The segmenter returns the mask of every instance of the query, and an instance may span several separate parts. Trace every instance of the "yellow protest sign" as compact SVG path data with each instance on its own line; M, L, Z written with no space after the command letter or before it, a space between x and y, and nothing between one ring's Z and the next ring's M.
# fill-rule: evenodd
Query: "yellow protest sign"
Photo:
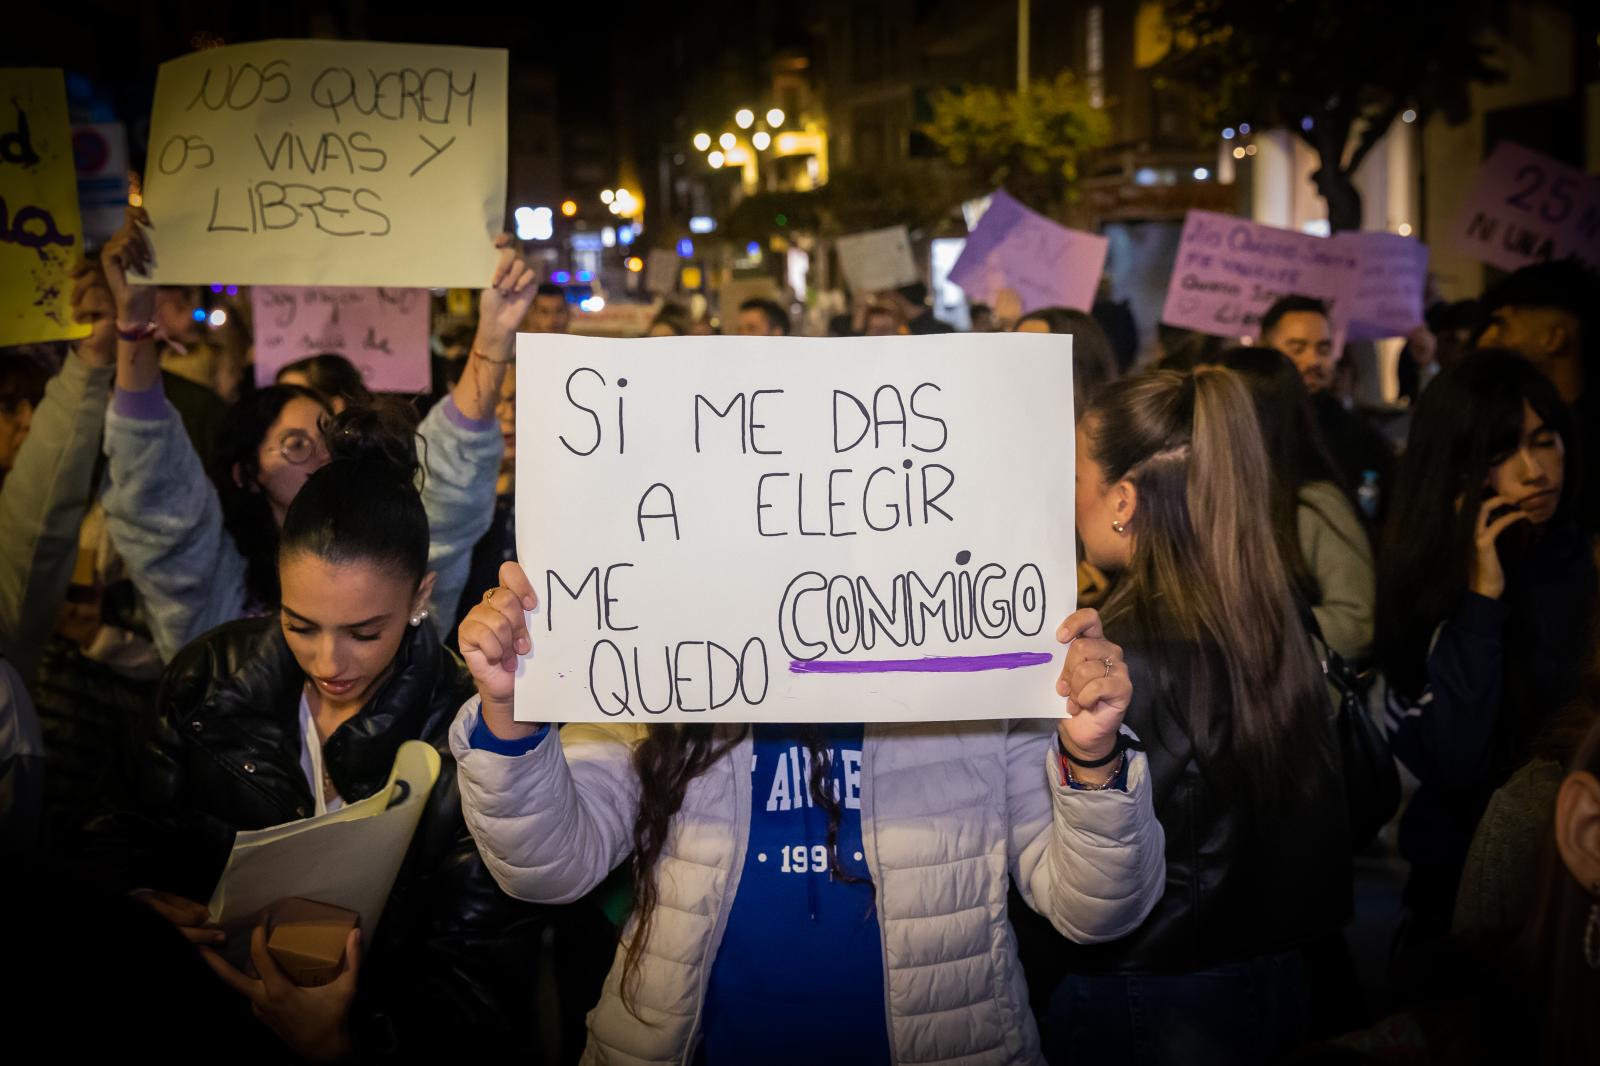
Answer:
M507 159L506 50L329 40L278 40L208 49L163 64L158 74L143 194L151 218L155 281L159 283L482 288L491 277L496 256L490 240L503 229Z
M64 82L60 69L0 69L0 295L0 346L88 336L89 328L72 323L69 305L71 267L82 252L82 236Z

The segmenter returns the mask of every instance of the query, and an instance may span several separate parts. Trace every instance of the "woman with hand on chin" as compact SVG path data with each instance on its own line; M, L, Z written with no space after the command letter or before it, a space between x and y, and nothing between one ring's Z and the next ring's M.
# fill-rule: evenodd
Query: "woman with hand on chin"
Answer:
M451 729L466 820L495 879L514 897L547 903L575 899L630 861L636 904L590 1027L587 1061L742 1063L1038 1062L1040 1050L1005 904L1010 883L1065 936L1083 943L1113 939L1137 927L1160 896L1163 834L1152 813L1147 763L1120 727L1132 693L1121 649L1105 639L1093 610L1074 613L1056 633L1068 649L1057 687L1069 713L1065 719L808 726L571 724L560 730L515 720L512 685L519 658L533 652L525 614L537 604L522 567L509 561L499 581L460 626L460 645L478 689Z
M277 541L286 511L307 478L329 460L321 429L332 413L320 395L299 386L280 385L261 389L237 403L227 417L215 468L207 475L164 391L156 349L155 287L135 280L155 264L145 211L129 207L126 224L104 247L101 257L114 299L118 340L115 391L106 423L105 448L109 461L109 485L104 498L110 535L145 603L154 642L167 662L187 643L220 623L273 610L277 604ZM494 413L502 378L511 362L515 331L535 294L534 273L502 234L498 260L480 297L478 329L466 370L446 400L433 408L419 426L425 475L422 492L430 526L429 567L438 574L431 609L442 632L454 617L474 545L489 525L502 444Z
M1400 851L1412 865L1404 897L1409 943L1423 944L1447 933L1470 840L1493 792L1528 757L1533 739L1571 698L1594 644L1597 582L1593 542L1583 531L1575 511L1581 492L1577 430L1553 386L1532 366L1508 351L1476 352L1438 374L1418 402L1396 487L1380 564L1377 656L1388 683L1386 707L1393 752L1422 783L1400 821Z

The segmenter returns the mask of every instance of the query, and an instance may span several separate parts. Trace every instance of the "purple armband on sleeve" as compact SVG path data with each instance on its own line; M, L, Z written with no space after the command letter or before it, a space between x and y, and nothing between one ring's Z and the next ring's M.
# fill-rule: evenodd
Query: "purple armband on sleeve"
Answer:
M459 428L471 432L485 432L497 428L499 422L493 413L482 419L471 419L462 412L452 396L447 396L442 402L446 417Z
M149 421L157 421L166 418L167 407L163 381L158 377L156 381L148 390L130 390L119 388L114 389L113 404L114 410L119 416Z

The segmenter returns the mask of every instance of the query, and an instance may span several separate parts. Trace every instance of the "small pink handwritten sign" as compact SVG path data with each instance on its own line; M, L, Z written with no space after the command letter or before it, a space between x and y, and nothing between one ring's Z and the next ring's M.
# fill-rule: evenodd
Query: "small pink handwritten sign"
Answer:
M428 388L431 382L429 352L429 294L427 289L399 288L254 286L251 291L254 317L256 384L270 385L281 367L310 355L332 353L343 355L359 368L368 387L376 392L416 392Z

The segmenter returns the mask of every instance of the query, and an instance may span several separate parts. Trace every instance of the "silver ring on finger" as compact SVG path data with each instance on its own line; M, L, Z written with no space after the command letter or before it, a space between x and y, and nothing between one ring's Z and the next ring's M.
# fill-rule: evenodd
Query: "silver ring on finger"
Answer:
M1108 656L1100 660L1105 668L1105 676L1110 677L1114 671L1114 657Z

